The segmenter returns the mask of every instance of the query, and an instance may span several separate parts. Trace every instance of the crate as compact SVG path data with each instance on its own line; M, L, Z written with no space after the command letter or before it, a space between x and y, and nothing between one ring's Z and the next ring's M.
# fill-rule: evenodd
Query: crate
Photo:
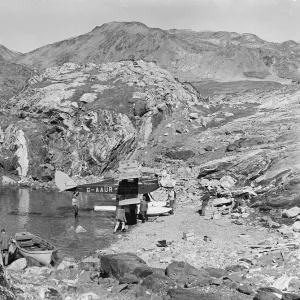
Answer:
M183 235L183 239L186 241L194 241L195 239L195 235L193 231L189 231L191 232L184 232Z

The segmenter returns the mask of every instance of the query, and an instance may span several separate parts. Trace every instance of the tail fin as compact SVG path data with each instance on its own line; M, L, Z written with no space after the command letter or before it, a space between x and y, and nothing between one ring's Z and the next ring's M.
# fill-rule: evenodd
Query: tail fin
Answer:
M55 174L55 183L57 187L60 191L61 192L65 190L67 190L76 187L77 185L67 174L61 171L56 171Z

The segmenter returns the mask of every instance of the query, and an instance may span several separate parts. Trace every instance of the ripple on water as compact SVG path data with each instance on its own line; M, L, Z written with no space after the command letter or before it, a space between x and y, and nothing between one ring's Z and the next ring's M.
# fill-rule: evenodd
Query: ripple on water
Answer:
M9 234L13 235L17 232L24 231L28 231L50 241L52 243L59 248L58 257L73 256L77 258L99 249L109 246L112 239L112 229L114 221L113 213L109 212L95 212L93 208L95 204L112 205L113 203L108 197L100 199L100 195L94 194L81 194L78 201L79 211L79 220L75 222L71 201L72 194L68 192L58 193L46 191L41 191L25 189L5 188L0 190L1 195L0 202L0 228L6 228ZM77 234L74 229L80 224L87 232Z

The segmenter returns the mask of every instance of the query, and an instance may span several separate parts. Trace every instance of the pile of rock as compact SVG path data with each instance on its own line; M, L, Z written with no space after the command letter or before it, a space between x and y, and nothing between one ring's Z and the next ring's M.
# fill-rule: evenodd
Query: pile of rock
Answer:
M234 199L230 197L226 198L224 197L220 197L222 198L216 198L209 200L209 201L205 209L205 214L204 212L205 219L220 219L223 215L227 215L232 211L234 204Z
M297 279L288 276L280 277L274 282L274 286L259 286L252 280L254 272L249 273L249 260L242 261L238 264L229 266L224 269L218 268L202 268L198 269L187 263L182 261L175 261L168 265L165 269L151 268L142 260L137 255L127 253L121 254L100 255L101 269L101 276L107 276L117 278L116 285L111 290L117 292L128 293L133 292L136 298L164 300L171 299L185 300L202 299L208 299L212 300L219 299L254 299L258 300L279 299L296 299L300 295L282 291L280 289L292 290L292 286L291 281ZM252 296L251 298L240 298L241 294ZM284 281L288 282L286 286L281 283Z

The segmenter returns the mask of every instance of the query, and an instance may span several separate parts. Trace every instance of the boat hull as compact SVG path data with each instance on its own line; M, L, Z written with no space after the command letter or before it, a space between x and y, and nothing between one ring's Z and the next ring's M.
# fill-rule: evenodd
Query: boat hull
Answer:
M172 210L172 208L166 207L148 207L147 214L147 216L152 216L161 215L166 213L170 213Z
M47 241L39 237L27 232L23 232L21 233L17 233L15 236L15 244L20 254L24 257L29 257L34 259L43 265L48 266L50 265L53 258L53 253L57 252L57 248L53 245ZM40 249L36 247L29 247L34 245L41 245L43 249Z
M94 206L94 210L97 211L112 211L110 212L116 211L116 206Z
M41 264L47 266L48 266L51 264L53 253L53 251L41 251L41 253L36 253L38 252L33 253L26 251L23 249L19 247L18 246L18 250L21 255L26 258L27 257L28 257L32 258L37 261Z

